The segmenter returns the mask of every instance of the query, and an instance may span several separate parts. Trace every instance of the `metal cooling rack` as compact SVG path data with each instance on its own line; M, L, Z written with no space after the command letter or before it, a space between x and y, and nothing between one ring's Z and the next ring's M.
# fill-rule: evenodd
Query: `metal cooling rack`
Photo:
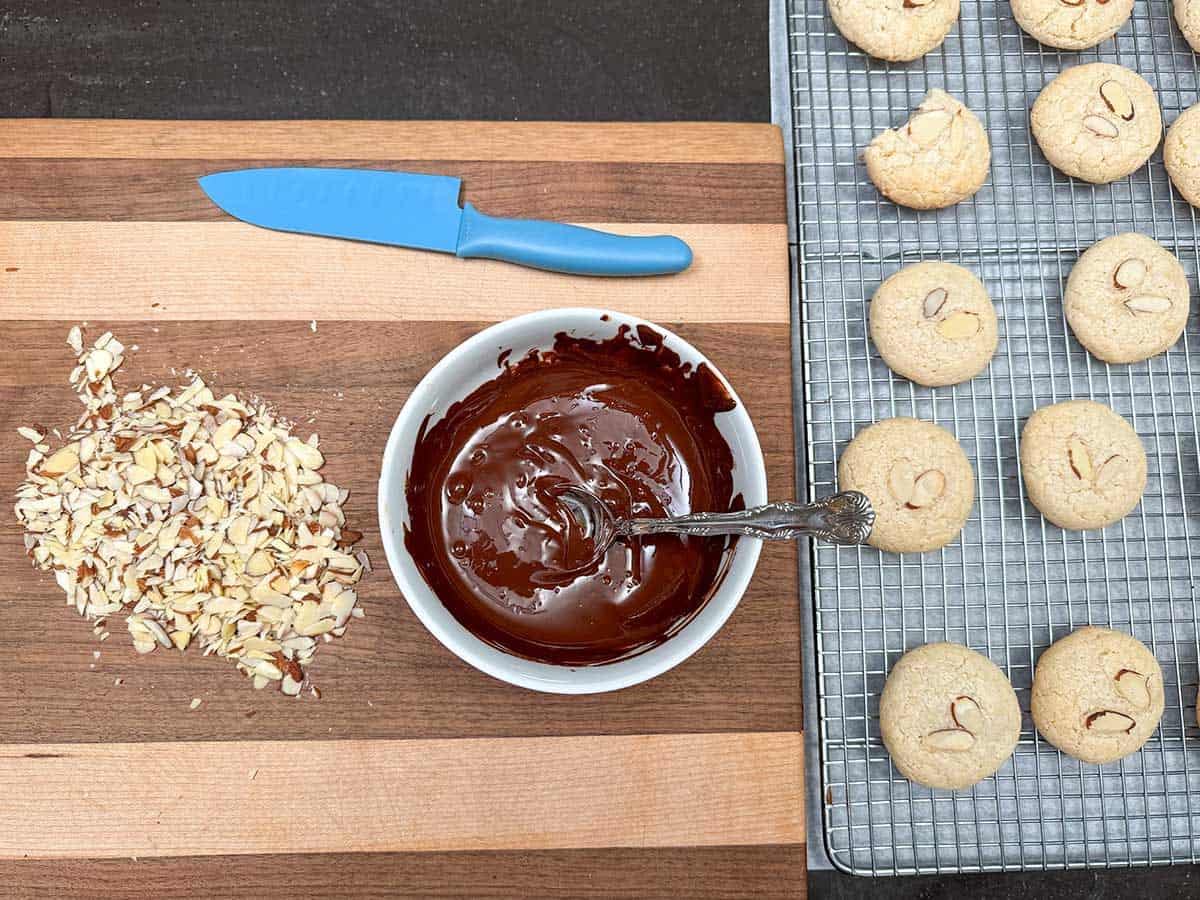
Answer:
M1126 180L1094 188L1050 168L1029 133L1028 110L1043 84L1067 66L1101 59L1139 71L1156 89L1166 124L1199 98L1200 68L1170 16L1170 0L1137 0L1132 20L1114 40L1080 53L1055 52L1022 35L1005 0L967 0L945 45L914 64L886 65L849 46L833 28L822 0L775 0L773 15L774 112L788 142L793 244L794 338L800 479L813 499L835 490L836 458L857 430L883 417L910 415L935 421L954 431L975 466L977 503L960 541L936 553L901 557L861 548L813 547L800 572L811 602L805 639L810 863L873 875L1200 862L1200 735L1195 722L1200 602L1193 587L1200 564L1200 436L1200 327L1194 309L1183 340L1165 355L1132 366L1110 367L1089 356L1067 329L1060 300L1065 280L1079 253L1104 236L1132 229L1152 236L1179 255L1196 293L1197 213L1173 192L1157 152L1148 165ZM992 658L1011 678L1026 716L1014 761L968 792L929 791L900 778L879 738L878 699L889 667L909 648L942 638L963 643ZM1051 641L1088 622L1129 631L1152 647L1165 674L1166 708L1161 727L1141 753L1100 768L1064 757L1037 736L1027 714L1034 663ZM1151 474L1141 506L1104 532L1066 533L1046 523L1025 498L1017 462L1019 428L1035 407L1086 396L1107 403L1131 422L1146 446ZM904 263L934 258L960 263L981 275L1000 315L1000 350L984 375L957 387L926 390L891 374L867 339L867 303L877 284ZM858 157L875 133L903 121L930 87L943 87L982 117L994 154L989 182L973 199L941 212L916 213L881 200Z

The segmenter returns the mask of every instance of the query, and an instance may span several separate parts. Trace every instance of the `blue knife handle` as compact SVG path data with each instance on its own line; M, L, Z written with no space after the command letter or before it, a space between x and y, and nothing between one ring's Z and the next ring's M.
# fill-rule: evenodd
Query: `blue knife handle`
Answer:
M465 258L489 258L562 273L604 276L641 276L677 273L687 268L692 260L692 252L686 243L674 236L624 236L566 224L534 220L488 217L466 202L463 208L456 255Z

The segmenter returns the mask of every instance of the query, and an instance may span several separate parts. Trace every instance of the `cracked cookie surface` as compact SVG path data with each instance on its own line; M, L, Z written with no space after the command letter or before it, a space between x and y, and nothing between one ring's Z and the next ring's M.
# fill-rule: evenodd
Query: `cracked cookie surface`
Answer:
M1021 719L1017 698L1005 674L988 658L964 646L945 642L925 645L906 652L890 671L879 702L881 737L897 769L908 779L931 788L964 789L995 773L1010 758L1019 738Z
M1169 128L1164 142L1163 159L1166 170L1174 186L1189 204L1200 207L1200 104L1196 104L1184 111ZM1200 2L1196 6L1200 15Z
M912 418L900 417L882 420L860 431L843 451L838 466L839 490L859 490L870 499L877 517L868 542L879 549L892 552L924 552L944 546L958 537L974 504L974 474L970 463L953 434L935 424Z
M1146 454L1140 440L1128 422L1107 406L1091 400L1073 400L1042 407L1030 416L1021 433L1020 459L1025 487L1031 501L1050 522L1064 529L1079 530L1103 528L1121 519L1137 506L1144 490L1147 476Z
M990 145L985 129L976 115L956 99L940 89L934 89L927 94L907 122L897 128L889 128L875 137L863 153L869 177L883 195L899 205L917 209L945 208L975 194L987 179L991 161Z
M891 61L909 61L921 57L941 44L959 17L959 0L827 0L832 20L843 37L873 57Z
M1042 44L1061 49L1076 50L1091 47L1113 36L1130 17L1133 7L1133 0L1011 0L1012 13L1019 26L1029 35Z
M1172 253L1147 236L1131 232L1112 236L1099 241L1082 254L1069 275L1063 299L1067 321L1079 342L1100 360L1118 364L1140 361L1163 352L1176 343L1185 328L1190 306L1189 288L1183 267Z
M869 316L871 338L883 359L897 374L925 386L951 385L971 379L986 367L994 354L998 343L997 318L991 301L982 283L972 272L960 266L943 262L922 262L904 267L887 278L876 291L870 303Z
M1031 110L1032 133L1050 164L1066 174L1093 183L1107 183L1131 174L1149 159L1161 139L1162 121L1156 96L1150 85L1138 74L1120 66L1103 63L1093 63L1068 68L1043 87Z
M1140 640L1121 632L1090 626L1079 629L1053 643L1040 657L1036 666L1031 697L1031 714L1038 733L1061 751L1084 762L1100 764L1116 761L1140 749L1158 726L1164 707L1162 671L1153 653Z

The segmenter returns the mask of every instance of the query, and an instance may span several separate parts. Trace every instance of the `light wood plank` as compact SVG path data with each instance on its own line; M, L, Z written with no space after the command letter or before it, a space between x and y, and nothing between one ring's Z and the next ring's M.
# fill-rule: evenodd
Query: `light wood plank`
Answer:
M276 232L237 222L20 222L0 222L0 319L104 319L112 321L209 320L235 319L380 321L404 319L494 321L553 306L613 308L664 322L787 323L789 316L786 226L769 224L709 225L598 223L594 227L627 234L673 233L690 243L696 260L686 273L649 279L584 278L537 271L505 263L457 259L451 255Z
M147 158L395 159L743 163L783 163L782 139L778 127L764 124L684 123L656 124L612 123L347 121L135 121L31 119L0 120L0 157Z
M477 740L230 742L107 744L0 744L0 857L59 857L196 856L231 854L796 844L803 841L802 743L799 732Z

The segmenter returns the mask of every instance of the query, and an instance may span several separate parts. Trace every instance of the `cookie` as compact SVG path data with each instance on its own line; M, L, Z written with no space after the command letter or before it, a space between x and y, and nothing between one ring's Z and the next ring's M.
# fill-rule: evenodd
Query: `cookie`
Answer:
M998 341L997 318L991 301L983 285L975 275L961 266L942 262L921 262L900 269L881 284L871 300L869 318L871 338L885 362L899 375L925 386L952 385L971 379L986 367L994 354Z
M1064 529L1079 530L1103 528L1119 520L1135 508L1141 498L1147 479L1146 453L1133 428L1118 414L1103 404L1088 400L1071 400L1040 408L1031 415L1022 430L1019 453L1025 487L1031 501L1050 522Z
M974 498L974 474L968 459L953 435L937 425L916 419L900 417L881 421L860 431L842 453L837 470L840 490L859 490L870 499L877 517L868 542L879 549L897 553L930 551L946 545L958 537L972 509Z
M1077 339L1096 357L1110 363L1129 363L1153 357L1174 345L1183 332L1189 313L1189 289L1184 269L1174 255L1150 238L1136 233L1124 233L1101 240L1084 252L1071 270L1063 300L1067 320Z
M1126 176L1145 164L1158 144L1163 129L1156 94L1143 78L1129 69L1107 63L1093 63L1068 68L1043 88L1030 111L1032 132L1048 161L1065 174L1093 183L1107 183Z
M1005 674L985 656L954 643L934 643L911 650L896 663L889 674L880 699L879 712L882 739L896 767L905 778L931 788L962 789L994 774L1011 756L1020 736L1021 715L1016 696Z
M1174 0L1173 7L1176 22L1186 40L1194 51L1200 52L1200 0Z
M1166 170L1175 188L1189 204L1200 207L1200 104L1196 104L1184 111L1169 128L1164 142L1163 159ZM1200 17L1200 0L1195 5Z
M959 17L959 0L828 0L829 11L835 25L844 38L870 55L887 61L909 61L919 58L941 44Z
M1035 670L1031 699L1031 715L1038 732L1059 750L1083 762L1101 764L1116 761L1140 749L1158 726L1165 707L1162 671L1153 653L1142 642L1127 634L1099 627L1083 627L1053 643L1039 658Z
M1094 46L1115 34L1130 17L1134 0L1010 0L1013 15L1019 26L1029 35L1042 44L1060 49L1077 50Z
M888 129L876 136L863 152L869 177L883 195L899 205L917 209L932 209L950 206L975 194L987 179L991 157L988 137L979 119L961 103L942 90L934 89L928 93L908 121L896 129Z

